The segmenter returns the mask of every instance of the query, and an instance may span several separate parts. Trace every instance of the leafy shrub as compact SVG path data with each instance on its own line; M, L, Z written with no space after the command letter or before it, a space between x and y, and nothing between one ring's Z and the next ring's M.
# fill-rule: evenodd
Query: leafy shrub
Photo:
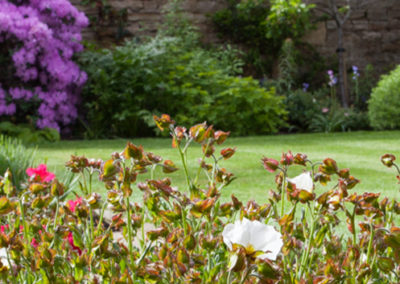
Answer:
M388 75L383 75L376 88L373 89L371 96L371 98L368 103L369 106L368 113L372 127L376 129L396 129L400 128L400 111L399 113L400 105L400 66L399 66Z
M315 115L321 111L321 107L315 98L312 93L301 90L294 90L296 91L289 92L286 98L285 105L288 112L288 117L289 131L305 131L309 130L310 124Z
M8 176L4 178L10 178L13 183L19 190L22 182L26 180L25 170L32 165L36 151L33 149L29 149L24 146L20 140L2 135L0 135L0 171L3 175L9 169Z
M284 113L282 99L274 94L274 90L262 89L254 79L233 76L240 68L240 61L234 60L222 51L214 52L190 45L182 38L158 36L143 44L138 44L132 41L111 51L105 49L95 52L86 52L81 58L81 62L89 76L89 81L83 94L87 109L87 117L92 137L117 135L122 136L150 135L149 118L151 113L170 112L185 124L190 125L196 121L209 118L211 123L220 128L231 129L235 135L266 133L276 131L281 123Z
M0 122L0 132L8 136L12 137L16 137L26 144L36 144L47 141L51 142L60 141L60 135L58 131L53 128L46 128L39 130L36 129L32 126L28 124L22 124L16 125L7 121L3 121L5 122Z
M217 149L227 138L229 133L216 131L205 123L195 125L188 130L175 124L167 114L154 118L161 131L170 130L174 145L181 156L183 173L187 182L185 189L177 190L166 175L178 170L174 162L144 151L143 147L128 143L121 153L115 152L107 162L72 156L66 167L82 179L79 195L65 202L59 198L68 189L41 165L27 172L30 177L22 194L4 194L5 180L0 183L1 206L0 211L1 226L0 273L3 282L31 280L49 283L65 282L124 283L257 283L318 283L323 279L332 283L398 283L400 279L400 231L396 225L400 212L400 203L373 193L349 193L361 182L350 174L350 169L341 169L333 159L313 162L304 154L283 153L280 161L267 157L262 158L262 166L271 173L276 173L277 189L271 190L266 205L250 201L245 204L232 195L231 200L225 202L220 199L221 193L234 179L234 175L220 166L219 161L232 158L236 149L228 148ZM201 145L203 153L197 170L190 172L186 160L191 145L195 143ZM92 190L92 182L97 176L107 189L107 197L103 198ZM385 166L399 169L394 155L386 154L380 159ZM131 202L131 197L136 187L144 194L141 204ZM152 178L145 180L141 175L149 170ZM293 178L299 167L305 168L305 172ZM329 189L318 192L320 185ZM108 218L105 213L112 212Z
M293 0L289 1L283 0L271 0L271 6L269 14L265 22L267 34L266 34L267 38L273 40L279 46L288 38L295 40L302 38L306 32L312 28L310 16L310 11L316 6L313 4L309 4L303 3L303 0Z
M0 62L2 66L0 73L0 116L12 117L19 122L26 122L26 116L30 116L39 128L51 127L59 130L63 126L69 125L76 119L80 88L86 80L86 76L72 60L74 54L82 50L80 43L82 28L87 27L88 21L84 14L76 9L68 0L48 1L29 0L23 1L1 0L0 11Z

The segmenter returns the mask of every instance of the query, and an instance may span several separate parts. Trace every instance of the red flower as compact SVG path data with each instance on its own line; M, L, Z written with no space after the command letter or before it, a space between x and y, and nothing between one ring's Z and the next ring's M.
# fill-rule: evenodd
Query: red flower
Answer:
M35 238L32 238L31 245L35 248L37 248L39 244L38 243Z
M280 163L283 165L292 165L294 161L294 159L293 155L291 151L288 151L288 153L283 153L282 156Z
M67 202L69 209L73 212L75 212L76 206L81 205L82 203L82 197L77 197L76 200L70 200Z
M67 238L68 241L73 250L78 252L79 256L80 255L82 254L82 250L74 244L73 236L72 232L69 232Z
M279 163L277 160L265 157L262 160L263 165L266 170L272 173L276 171L278 169Z
M8 231L9 229L9 225L7 224L5 225L1 225L0 227L0 231L1 233L5 233L6 228Z
M47 167L45 164L41 164L36 168L28 168L26 171L26 172L29 177L33 177L35 181L40 182L48 182L52 181L55 177L55 174L47 171Z

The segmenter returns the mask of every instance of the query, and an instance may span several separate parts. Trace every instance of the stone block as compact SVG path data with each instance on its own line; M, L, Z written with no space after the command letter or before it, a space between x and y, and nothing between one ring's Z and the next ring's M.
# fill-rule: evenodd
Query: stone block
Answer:
M130 1L128 7L129 12L137 12L141 11L144 7L144 5L143 1Z
M367 16L370 21L378 21L387 20L388 16L388 12L386 8L380 8L382 9L377 8L373 7L375 8L370 8L367 13Z
M388 10L388 18L391 19L400 19L400 9L397 8L397 9L393 7L393 8ZM398 6L397 4L396 6Z
M382 39L382 34L381 32L365 31L360 34L363 36L361 36L363 40L370 41L374 41Z
M390 21L386 20L374 21L376 20L372 21L369 21L369 30L372 31L376 31L381 32L388 28L389 22Z
M128 16L128 22L132 22L145 21L147 22L152 21L156 21L158 22L162 20L162 15L158 13L129 13Z
M351 29L355 31L366 30L368 30L369 26L369 22L366 20L352 20L349 24L348 26L351 26Z
M197 13L206 14L211 13L216 11L217 4L216 2L211 0L207 1L203 1L205 0L201 1L198 1L195 6L193 12Z
M327 31L325 23L319 22L316 27L316 29L311 31L306 35L303 38L304 41L312 45L323 45L326 41L326 35Z
M329 30L335 30L337 29L337 25L335 21L331 20L330 20L326 22L326 29Z

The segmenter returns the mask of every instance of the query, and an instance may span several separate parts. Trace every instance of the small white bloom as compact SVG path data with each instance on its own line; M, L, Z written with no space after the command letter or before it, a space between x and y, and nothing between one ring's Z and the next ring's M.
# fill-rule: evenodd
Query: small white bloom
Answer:
M287 178L287 182L288 181L293 184L295 184L296 188L297 189L301 190L305 190L311 193L313 192L313 188L314 186L312 177L310 172L305 172L293 178Z
M1 248L0 251L0 260L2 263L2 265L7 267L10 268L10 265L7 259L7 253L6 248Z
M238 220L233 224L227 224L222 233L224 242L231 250L233 244L238 244L246 248L252 247L255 251L261 251L266 253L258 256L261 260L266 258L275 261L283 245L282 235L271 226L263 224L258 221L251 221L244 217L242 221Z

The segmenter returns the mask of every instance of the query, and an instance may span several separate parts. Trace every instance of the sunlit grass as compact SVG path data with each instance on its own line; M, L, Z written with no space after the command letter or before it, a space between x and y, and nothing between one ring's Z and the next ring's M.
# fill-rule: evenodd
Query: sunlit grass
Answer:
M222 166L234 173L237 178L231 185L224 189L223 197L228 198L233 193L242 200L254 199L259 202L267 202L269 188L275 188L274 175L264 170L259 160L264 156L271 157L279 160L282 153L291 150L294 154L299 152L307 154L312 161L319 161L327 157L335 159L340 168L350 168L352 175L361 180L361 184L357 186L354 190L358 192L380 192L384 195L393 198L399 198L399 186L396 182L394 169L389 169L383 166L380 161L380 156L386 153L400 154L400 131L390 132L365 132L322 134L305 134L231 138L221 146L228 147L237 147L237 152L230 160L222 161ZM46 161L50 170L54 171L58 176L62 176L65 170L64 163L68 161L71 154L84 155L89 158L109 159L111 153L116 151L121 152L127 141L131 141L135 144L144 146L145 150L161 156L165 159L172 159L180 168L181 164L177 149L172 149L170 139L152 138L154 139L128 139L81 141L62 141L57 143L40 145L37 152L37 163ZM197 170L198 160L201 156L200 147L196 146L189 149L188 161L190 174L194 175ZM182 170L170 175L173 185L186 191L185 181ZM303 168L296 166L289 172L289 176L296 176ZM94 189L104 195L105 189L97 182ZM318 193L330 188L318 186ZM161 172L155 176L162 177ZM219 152L223 147L217 147Z

